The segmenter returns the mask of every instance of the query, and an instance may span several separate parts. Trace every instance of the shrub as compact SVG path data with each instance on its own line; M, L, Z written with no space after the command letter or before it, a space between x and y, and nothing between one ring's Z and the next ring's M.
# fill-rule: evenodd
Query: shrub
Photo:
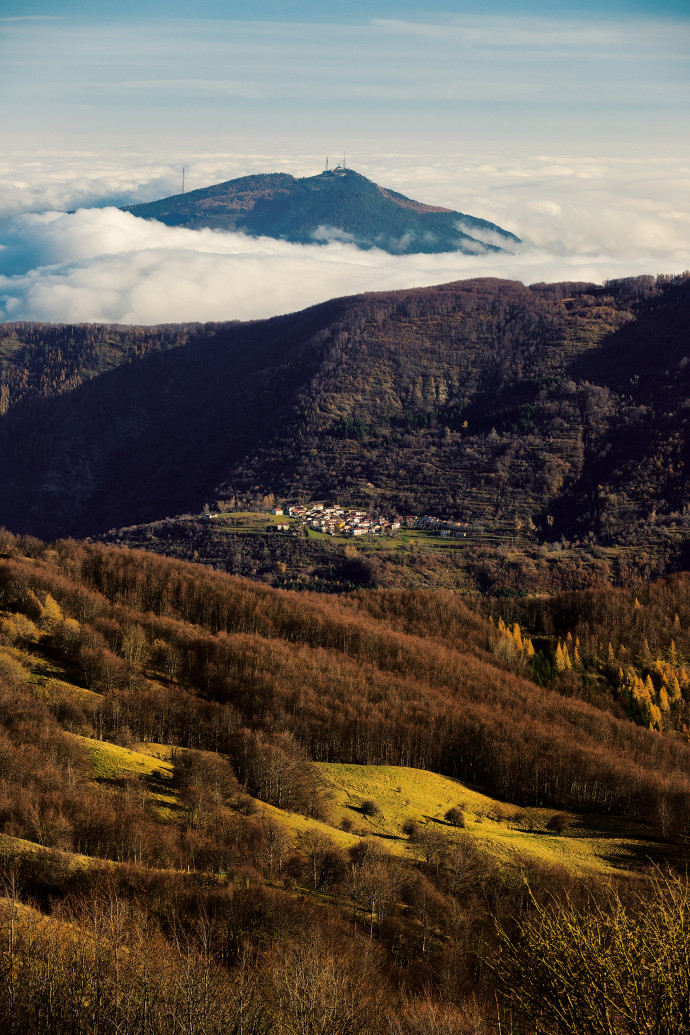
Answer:
M259 807L254 799L250 795L239 793L230 801L230 807L235 811L246 816L251 816L258 813Z
M452 806L445 813L444 818L446 822L453 826L463 828L465 827L465 818L463 810L458 806Z
M567 897L542 905L535 899L517 938L501 930L501 951L497 968L511 1020L516 1013L524 1016L525 1026L517 1030L535 1032L534 1019L539 1018L539 1031L545 1035L586 1031L594 1035L606 1035L611 1032L632 1035L652 1030L660 1035L677 1035L688 1030L688 992L687 933L690 922L690 894L686 878L658 871L623 902L615 890L606 901L593 900L582 908Z
M571 822L568 816L563 813L557 813L552 816L547 824L547 830L558 834L562 834L570 828Z

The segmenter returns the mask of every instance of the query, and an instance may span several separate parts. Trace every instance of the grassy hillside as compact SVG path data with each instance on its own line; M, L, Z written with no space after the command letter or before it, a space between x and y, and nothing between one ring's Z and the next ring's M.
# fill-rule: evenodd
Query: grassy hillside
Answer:
M404 825L411 822L442 836L449 843L469 840L496 864L520 867L527 862L566 866L572 873L606 873L616 869L640 867L648 858L669 856L669 849L653 836L648 827L621 820L568 812L567 836L559 836L548 828L555 810L511 805L462 782L433 772L402 766L360 765L344 763L317 763L313 771L323 819L283 809L256 798L249 813L265 815L281 826L292 843L299 844L300 835L319 833L341 849L351 849L362 837L375 839L385 853L409 860L419 858L419 849ZM78 749L83 779L108 787L124 788L162 822L185 823L185 805L175 781L175 761L185 749L153 742L125 745L69 731L67 741ZM75 709L103 709L105 696L69 681L70 672L57 665L50 636L40 631L31 650L4 645L0 650L0 676L16 676L21 666L27 692L59 714L67 717L69 701ZM6 853L32 851L31 840L4 837ZM463 826L455 827L444 818L453 805L463 810ZM362 803L374 801L376 813L367 815ZM3 618L5 631L16 615L7 612ZM47 670L67 677L45 676Z
M656 795L684 827L682 802L689 791L681 775L689 747L682 734L687 705L681 688L663 724L663 738L611 710L606 694L581 693L589 701L558 693L560 672L553 664L557 644L520 642L470 610L454 594L370 591L334 598L277 591L149 554L64 542L49 550L34 541L5 537L7 555L0 569L0 603L12 610L4 624L9 650L34 650L47 630L61 629L52 661L37 661L32 677L46 704L71 710L75 733L113 740L170 743L189 748L223 750L240 766L241 781L259 790L270 785L272 803L284 807L310 793L300 778L275 778L266 772L266 753L276 752L286 773L306 755L317 761L410 766L477 783L518 804L609 811L648 819ZM680 610L676 667L684 665L685 578L671 584ZM76 679L86 689L66 700L60 685Z
M553 866L563 866L573 873L609 873L614 870L644 867L649 859L668 857L668 849L650 833L649 827L608 818L568 814L569 823L562 837L547 828L555 815L553 809L521 808L496 799L464 783L431 772L403 767L320 764L318 770L332 809L333 821L338 825L353 823L358 835L383 838L387 851L407 857L419 855L419 848L403 831L404 824L411 821L453 840L469 840L493 862L518 868L527 861ZM457 829L443 817L453 806L462 808L465 826ZM370 818L361 814L361 803L373 800L380 811Z

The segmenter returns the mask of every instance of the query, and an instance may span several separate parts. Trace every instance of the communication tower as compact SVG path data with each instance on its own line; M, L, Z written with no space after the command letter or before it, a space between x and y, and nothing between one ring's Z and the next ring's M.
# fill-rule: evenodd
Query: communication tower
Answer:
M183 167L182 170L182 188L181 193L184 194L185 192L185 167Z

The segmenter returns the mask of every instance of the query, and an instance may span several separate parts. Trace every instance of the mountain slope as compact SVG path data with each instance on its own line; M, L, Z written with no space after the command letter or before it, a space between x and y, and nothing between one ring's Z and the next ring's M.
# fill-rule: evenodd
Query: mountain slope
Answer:
M76 681L103 699L72 700L71 731L91 737L99 730L122 745L132 738L224 753L249 792L277 806L310 812L309 791L299 773L299 760L414 767L478 784L515 804L574 808L648 820L655 798L663 798L679 829L690 830L690 745L670 727L661 736L607 711L607 699L590 703L535 683L519 656L504 649L504 634L468 609L454 594L369 591L338 598L291 594L150 554L68 541L49 548L1 534L0 599L3 638L15 650L42 641ZM93 762L106 779L114 776L123 758L97 748ZM688 576L668 584L685 618ZM4 679L26 678L11 660L0 673ZM681 691L676 712L684 714L686 703ZM54 687L58 709L64 691Z
M498 985L493 960L525 952L524 926L555 909L581 909L577 930L592 930L589 903L595 902L595 937L607 948L623 929L627 957L640 961L648 1017L669 974L683 974L686 941L690 745L670 729L657 734L532 682L523 663L501 650L502 632L471 613L453 594L367 592L330 600L269 590L232 577L149 555L70 541L49 546L0 532L0 751L1 765L0 1030L45 1035L90 1035L116 1027L124 1035L191 1030L208 1035L299 1032L312 1031L381 1035L383 1027L408 1035L435 1030L462 1034L494 1031L497 1007L515 1035L531 1035L544 1017L540 1006L516 1028L513 1005L527 982ZM668 580L660 596L683 616L678 660L688 648L688 579ZM627 925L599 934L607 912ZM666 916L650 948L647 931ZM578 993L584 1013L592 982ZM639 996L637 970L629 980L629 988Z
M375 247L394 254L457 251L472 254L509 248L519 243L519 238L494 224L462 213L422 204L378 185L352 170L338 170L298 179L286 174L264 174L245 177L153 202L131 206L125 209L140 218L155 219L168 225L240 231L253 236L269 236L297 243L324 243L329 240L345 240L365 249Z
M640 278L611 285L523 285L506 281L475 280L421 290L380 293L335 300L294 315L261 322L190 327L171 341L150 328L153 344L138 360L125 350L121 364L52 397L35 390L8 396L7 411L0 419L0 520L14 530L46 536L95 534L112 527L150 521L222 501L229 507L262 501L265 496L342 499L346 503L417 513L426 511L540 541L593 536L604 542L638 546L656 538L675 550L682 541L690 483L686 449L690 377L686 361L690 279ZM42 329L29 325L11 333L39 342ZM46 330L69 339L74 328Z

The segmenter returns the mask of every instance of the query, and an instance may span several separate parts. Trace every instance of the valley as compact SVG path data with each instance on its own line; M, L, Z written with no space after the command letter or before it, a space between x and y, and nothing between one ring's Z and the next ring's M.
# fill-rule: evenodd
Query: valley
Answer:
M0 473L5 487L0 518L9 528L45 537L96 535L209 510L233 512L270 510L270 502L323 500L392 519L395 514L428 514L470 526L508 544L588 554L617 549L624 573L630 557L635 578L683 568L687 505L685 426L688 279L638 278L600 288L589 285L524 285L499 281L468 281L437 288L342 298L292 316L251 323L129 329L85 326L51 329L46 339L37 325L3 325Z
M688 153L690 10L687 3L506 4L372 0L94 4L78 0L4 0L0 14L0 65L5 75L0 186L0 1035L690 1035L690 307Z

